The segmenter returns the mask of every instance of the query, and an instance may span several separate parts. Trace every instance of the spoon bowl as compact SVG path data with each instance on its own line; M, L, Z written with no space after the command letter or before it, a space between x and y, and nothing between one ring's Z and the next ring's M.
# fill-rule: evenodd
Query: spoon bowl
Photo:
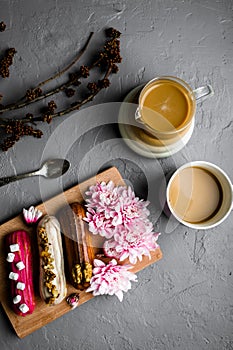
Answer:
M47 178L56 178L61 176L67 172L70 166L70 162L68 160L64 159L51 159L53 160L49 160L44 163L39 171L40 171L40 175L41 175Z

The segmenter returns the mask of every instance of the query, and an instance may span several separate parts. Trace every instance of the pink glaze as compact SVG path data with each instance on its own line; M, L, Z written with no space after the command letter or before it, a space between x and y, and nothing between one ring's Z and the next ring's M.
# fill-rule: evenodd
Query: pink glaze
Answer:
M10 293L11 305L14 312L18 315L25 316L32 313L35 307L34 295L33 280L33 272L32 255L30 238L28 233L24 231L16 231L11 233L6 236L6 255L10 250L9 245L18 243L19 247L19 251L15 253L15 257L13 262L7 262L9 271L10 272L18 273L19 277L17 281L9 280L10 286ZM19 306L25 303L29 307L29 311L27 313L23 313L19 310ZM26 285L24 291L16 289L17 282L22 282ZM13 304L13 298L17 295L21 295L21 301L17 304ZM16 264L21 261L24 263L25 267L24 269L20 270L16 267Z

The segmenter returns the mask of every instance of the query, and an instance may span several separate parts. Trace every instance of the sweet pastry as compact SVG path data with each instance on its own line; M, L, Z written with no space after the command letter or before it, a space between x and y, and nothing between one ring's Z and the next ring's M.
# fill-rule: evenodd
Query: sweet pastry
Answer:
M6 248L7 252L7 256L6 260L8 264L9 271L8 278L9 276L10 285L11 305L14 312L18 315L25 316L32 313L35 307L34 295L33 280L33 267L31 245L29 234L25 231L16 231L7 235L5 241Z
M92 276L92 266L94 258L94 253L93 248L91 242L91 235L88 230L88 226L83 219L85 216L85 208L79 203L73 203L65 208L63 208L58 214L59 219L61 226L61 230L63 234L64 243L66 252L66 260L68 269L68 273L70 278L71 284L76 288L82 290L88 287Z
M37 228L37 234L39 250L40 260L40 278L39 282L40 296L47 304L52 305L59 304L65 297L67 292L65 275L64 268L64 263L60 225L57 219L53 216L45 215L39 222Z

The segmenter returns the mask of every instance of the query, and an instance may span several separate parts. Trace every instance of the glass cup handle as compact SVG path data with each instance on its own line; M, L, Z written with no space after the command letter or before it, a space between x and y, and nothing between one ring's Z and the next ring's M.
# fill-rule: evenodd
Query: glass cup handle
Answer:
M140 107L138 106L135 112L135 120L140 123L143 124L144 124L141 119L141 116Z
M233 184L231 184L232 190L232 197L233 199ZM233 200L232 200L232 204L231 209L233 212Z
M214 95L214 91L211 85L206 85L201 87L200 87L194 90L193 91L197 103L201 103L202 102L207 98Z

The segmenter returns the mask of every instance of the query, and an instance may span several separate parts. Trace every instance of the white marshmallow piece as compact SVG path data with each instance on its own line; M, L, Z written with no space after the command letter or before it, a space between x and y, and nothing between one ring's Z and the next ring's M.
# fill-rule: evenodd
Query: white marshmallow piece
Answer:
M18 304L21 300L21 296L20 295L16 295L13 299L13 303L16 304Z
M22 261L18 261L20 262L16 263L16 266L18 270L23 270L25 267L24 263Z
M18 280L19 274L18 273L10 272L9 277L9 279L17 281L15 280Z
M27 313L29 311L29 307L25 304L21 304L19 307L19 310L23 313Z
M8 253L6 260L10 263L14 261L15 255L14 253Z
M21 282L18 282L16 286L16 288L23 291L25 288L25 283Z
M19 245L17 244L14 244L10 245L10 250L12 253L15 252L19 251Z

